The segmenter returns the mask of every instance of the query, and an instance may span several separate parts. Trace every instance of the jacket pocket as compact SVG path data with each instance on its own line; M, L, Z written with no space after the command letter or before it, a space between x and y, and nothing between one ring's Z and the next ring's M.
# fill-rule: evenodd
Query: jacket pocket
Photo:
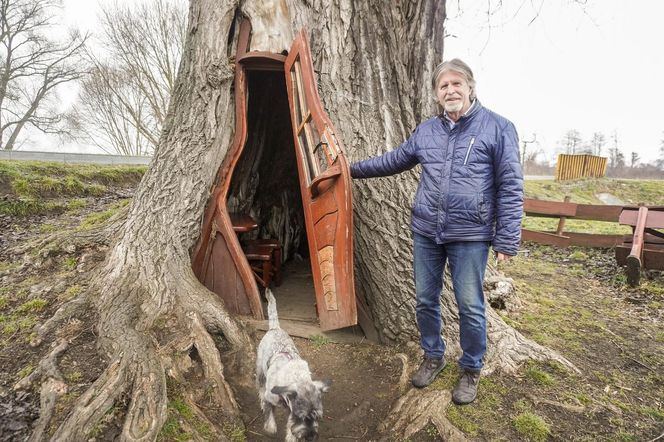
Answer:
M472 150L475 142L475 137L471 137L470 141L464 160L463 165L466 166L468 162Z

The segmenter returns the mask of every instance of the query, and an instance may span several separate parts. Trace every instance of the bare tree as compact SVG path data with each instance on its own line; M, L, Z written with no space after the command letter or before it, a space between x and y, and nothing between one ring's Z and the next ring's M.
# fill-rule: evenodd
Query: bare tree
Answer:
M529 144L537 143L537 140L536 133L533 133L532 138L531 140L522 140L521 159L521 165L525 165L527 160L532 160L535 158L532 158L527 155L527 151L528 145ZM537 154L536 152L535 157Z
M631 151L630 162L630 167L634 169L639 162L640 160L640 157L638 153L633 151L632 153Z
M619 146L619 139L617 131L614 131L611 137L613 144L611 148L609 148L609 168L613 169L614 172L625 167L625 155L621 150Z
M31 126L43 132L61 134L65 132L64 115L52 99L57 86L81 78L86 68L80 57L86 38L73 31L64 40L58 41L46 35L55 28L52 18L59 4L56 0L0 0L0 147L5 150L13 150L26 126Z
M73 112L76 127L89 141L106 151L127 155L149 155L157 146L162 126L165 120L170 97L173 91L184 40L187 13L186 4L183 0L147 0L138 4L126 5L107 5L103 7L101 21L103 32L98 43L103 49L103 57L96 54L100 51L94 47L88 48L88 55L95 67L91 74L83 81L80 102Z
M579 131L575 129L570 129L565 135L562 141L562 143L565 149L565 153L570 154L576 154L580 146L582 139Z
M600 132L594 132L590 143L592 147L592 153L595 155L601 156L603 148L606 143L606 138L604 134Z

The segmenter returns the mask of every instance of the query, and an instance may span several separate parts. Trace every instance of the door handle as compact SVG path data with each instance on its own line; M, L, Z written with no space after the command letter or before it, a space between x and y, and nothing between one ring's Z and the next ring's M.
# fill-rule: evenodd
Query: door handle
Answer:
M322 173L313 179L310 187L312 198L319 196L323 191L328 189L331 185L341 174L341 169L338 163L334 165L329 167ZM323 185L324 182L330 185Z

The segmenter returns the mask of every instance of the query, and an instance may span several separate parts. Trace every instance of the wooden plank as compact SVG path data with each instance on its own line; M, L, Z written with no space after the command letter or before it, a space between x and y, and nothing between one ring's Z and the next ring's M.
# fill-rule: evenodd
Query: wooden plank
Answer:
M525 229L522 229L522 241L533 241L541 244L552 245L558 247L566 247L570 245L570 238L566 236L559 236L551 233L534 231Z
M643 251L643 268L655 270L664 270L664 248L656 248L646 247ZM616 260L619 265L625 265L627 262L627 258L632 248L628 246L617 246L615 250Z
M626 260L629 255L631 250L631 246L626 246L618 245L620 246L616 246L615 251L616 260L618 264L622 266L626 264Z
M606 248L610 248L619 245L623 243L623 235L615 235L593 234L573 232L563 232L563 235L570 237L570 245L575 246Z
M643 251L643 267L647 269L658 270L664 270L664 249L653 249L649 247L645 247Z
M524 210L528 216L545 216L550 215L572 217L576 216L577 206L575 203L540 200L525 198L524 201Z
M649 246L653 245L657 246L660 245L664 245L664 239L648 233L645 233L644 238L644 243ZM623 235L623 244L631 244L633 240L633 235Z
M620 215L624 208L623 206L613 205L603 205L577 204L575 219L601 221L618 222Z
M649 210L647 218L645 221L644 228L664 228L664 211L654 210ZM619 218L620 225L621 224L636 226L640 209L639 210L631 209L623 210ZM648 207L642 206L642 208L651 209Z

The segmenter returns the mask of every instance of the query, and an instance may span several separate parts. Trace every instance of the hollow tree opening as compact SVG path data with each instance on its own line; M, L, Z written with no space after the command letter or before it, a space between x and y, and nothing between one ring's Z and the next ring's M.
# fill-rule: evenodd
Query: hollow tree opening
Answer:
M250 70L246 72L247 86L247 140L233 172L227 202L228 213L247 213L258 223L256 230L238 235L241 242L256 238L273 238L278 240L283 249L282 285L273 289L279 301L280 316L285 319L316 320L314 288L312 279L299 180L286 86L283 71Z

